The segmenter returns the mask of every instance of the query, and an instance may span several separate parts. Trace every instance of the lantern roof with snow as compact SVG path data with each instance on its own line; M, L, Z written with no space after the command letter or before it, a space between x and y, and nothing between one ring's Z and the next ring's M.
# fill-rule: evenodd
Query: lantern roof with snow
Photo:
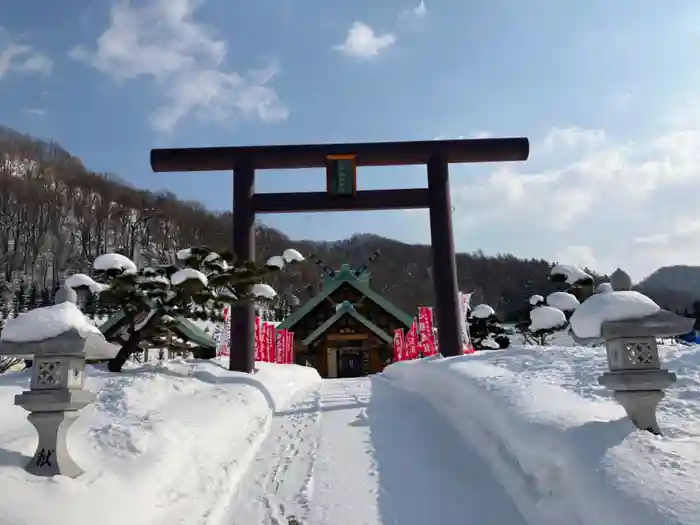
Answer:
M578 342L592 342L629 337L671 337L690 332L696 320L683 317L661 308L650 298L636 291L623 290L597 294L590 297L575 311L570 320L572 334Z

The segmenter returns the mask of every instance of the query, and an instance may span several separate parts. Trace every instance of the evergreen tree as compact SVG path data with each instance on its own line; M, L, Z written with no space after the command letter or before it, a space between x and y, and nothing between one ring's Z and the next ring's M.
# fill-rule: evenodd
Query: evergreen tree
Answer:
M564 291L573 295L580 302L584 301L593 294L595 285L595 279L585 271L577 266L565 264L559 264L552 269L550 275L550 280L555 283L564 284L566 287Z
M97 306L97 299L96 294L92 293L88 293L85 298L83 307L83 311L90 319L94 320L95 318Z
M280 271L286 264L299 262L305 259L295 250L285 250L284 256L272 256L263 267L253 263L235 264L232 254L219 254L207 248L201 247L179 251L177 264L137 269L133 262L124 256L116 254L104 254L93 261L96 278L105 285L99 296L112 304L118 305L124 313L128 336L116 357L109 362L110 371L119 372L130 356L139 350L140 343L162 333L162 327L179 316L194 319L222 322L224 308L241 300L248 300L255 296L266 300L273 299L276 294L269 285L259 283L262 278L273 272ZM239 288L244 285L251 285L250 297L241 296Z
M44 288L41 292L41 297L40 304L39 306L43 307L52 305L52 299L51 290L48 288Z
M27 304L27 308L30 310L35 308L38 306L39 292L37 283L32 282L31 286L29 287Z
M494 310L488 305L482 304L473 308L469 313L467 319L470 337L475 350L494 349L504 349L510 347L510 338L505 334L505 330L500 323L500 321Z
M0 314L2 327L4 327L8 319L10 319L12 314L12 302L8 301L4 301L0 309Z
M568 319L563 311L553 306L547 304L544 298L540 295L533 295L529 301L530 308L529 313L529 322L523 334L525 337L526 342L532 342L538 345L543 346L547 344L547 338L551 335L568 327Z
M27 311L27 292L28 288L25 282L23 280L19 282L17 287L15 291L15 297L13 303L14 316L16 317L20 313Z

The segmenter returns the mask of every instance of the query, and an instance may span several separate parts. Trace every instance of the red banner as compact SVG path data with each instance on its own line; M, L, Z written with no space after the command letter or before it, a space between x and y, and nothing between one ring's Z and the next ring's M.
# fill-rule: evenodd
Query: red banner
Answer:
M254 336L255 346L255 360L259 362L263 361L263 357L261 339L261 326L260 317L256 315L255 322Z
M286 364L286 329L281 329L276 331L275 362L281 364Z
M274 363L275 361L275 326L272 324L267 324L267 351L266 349L267 357L267 362Z
M416 358L418 354L418 345L417 322L416 318L414 318L411 326L405 338L404 343L403 351L404 359L412 360Z
M261 361L266 362L268 361L267 348L268 348L267 341L267 337L268 333L267 329L268 323L266 322L261 322L260 329L260 345Z
M419 337L421 350L424 357L430 356L436 353L435 337L433 327L433 311L431 307L418 307Z
M286 364L294 364L294 332L289 331L285 329L286 336L285 338L286 342L285 346L286 350L285 355L286 353Z
M403 352L404 340L404 336L403 329L395 329L393 336L393 362L403 361L404 357Z

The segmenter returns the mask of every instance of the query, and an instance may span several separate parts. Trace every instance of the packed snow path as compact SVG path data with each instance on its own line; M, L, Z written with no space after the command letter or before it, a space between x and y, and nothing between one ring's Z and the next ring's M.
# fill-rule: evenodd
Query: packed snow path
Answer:
M286 525L291 515L302 525L379 525L472 524L497 523L512 525L525 525L504 489L490 476L488 468L473 452L464 448L464 443L422 399L395 388L381 377L369 378L324 380L319 387L298 396L289 409L276 415L271 432L241 485L230 510L231 525Z

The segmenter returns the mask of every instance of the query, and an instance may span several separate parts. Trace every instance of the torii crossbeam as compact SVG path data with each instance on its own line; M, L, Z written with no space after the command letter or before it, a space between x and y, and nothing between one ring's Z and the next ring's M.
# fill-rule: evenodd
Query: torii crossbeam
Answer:
M527 138L507 138L334 144L158 149L151 150L151 165L154 172L196 171L233 171L233 250L239 262L253 261L255 252L255 213L283 213L407 209L429 208L429 212L439 348L445 357L462 353L461 323L452 226L448 167L449 163L478 163L528 160L530 143ZM254 194L255 170L279 169L326 168L327 192ZM356 172L357 167L412 165L427 165L428 188L357 191ZM242 301L232 308L229 370L252 373L254 367L254 306L252 301Z

